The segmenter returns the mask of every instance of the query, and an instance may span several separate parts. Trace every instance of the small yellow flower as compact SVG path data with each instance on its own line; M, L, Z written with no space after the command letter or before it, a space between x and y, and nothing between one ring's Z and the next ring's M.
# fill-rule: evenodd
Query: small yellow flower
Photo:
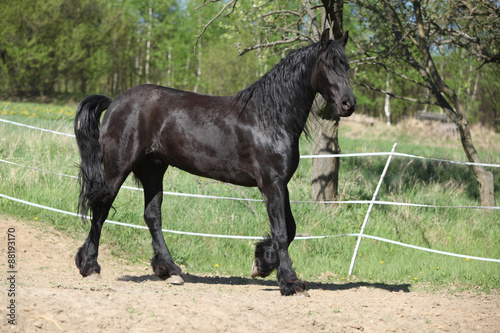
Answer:
M471 259L467 258L465 259L468 261Z
M219 266L219 264L215 264L215 268L218 268Z
M419 279L416 277L413 279L416 281Z
M436 270L439 270L441 268L437 267L436 266Z
M384 262L385 261L380 261L380 264L383 264Z
M38 220L38 217L35 217L35 220Z

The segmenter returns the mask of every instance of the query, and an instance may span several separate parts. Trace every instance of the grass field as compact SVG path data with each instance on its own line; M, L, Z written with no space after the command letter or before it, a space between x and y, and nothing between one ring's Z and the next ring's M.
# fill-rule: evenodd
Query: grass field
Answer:
M500 211L487 211L475 209L425 208L375 205L364 233L437 250L488 258L500 258ZM354 271L358 280L391 283L395 282L446 285L476 286L487 289L500 287L500 264L434 254L363 238ZM467 166L427 160L394 157L378 196L378 200L448 206L478 206L478 185ZM165 229L227 235L262 236L270 230L263 202L254 202L190 198L165 195L162 210ZM341 125L340 143L344 153L390 151L394 142L398 142L397 152L430 157L463 161L465 157L457 137L434 127L411 121L389 128L377 121L372 126L345 120ZM61 174L77 175L79 158L74 138L47 133L0 122L0 159ZM166 241L177 263L185 266L185 271L193 273L248 276L252 262L255 241L177 235L165 233ZM76 213L78 184L76 179L0 162L0 194ZM316 240L296 240L291 246L290 252L299 276L307 280L333 281L349 279L347 273L356 241L355 237L335 237ZM313 203L296 203L292 206L299 233L315 235L335 235L358 232L368 208L366 204L325 205ZM341 159L340 200L370 200L388 157L354 157ZM67 106L0 102L0 118L72 134L72 121L76 106ZM170 167L164 181L164 191L262 199L258 189L237 187L190 175ZM90 224L83 225L79 218L28 206L0 198L0 214L12 216L55 227L74 237L77 244L84 243ZM149 231L105 224L101 244L111 249L114 255L148 263L152 253ZM141 192L121 189L109 219L144 226L142 218L143 201ZM474 138L483 162L500 164L500 135L476 128ZM311 160L303 159L289 186L291 201L309 201ZM491 168L495 175L496 201L500 202L500 168ZM302 140L301 154L312 154L310 141ZM128 179L126 185L137 186L132 179Z

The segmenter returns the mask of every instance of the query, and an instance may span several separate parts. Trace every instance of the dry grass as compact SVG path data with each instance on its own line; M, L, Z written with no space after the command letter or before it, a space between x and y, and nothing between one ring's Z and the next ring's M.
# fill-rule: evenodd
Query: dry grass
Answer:
M368 137L381 141L398 142L399 139L404 138L407 143L445 148L462 149L459 131L453 131L453 124L434 121L423 121L412 118L406 119L393 126L388 126L383 122L375 118L369 117L362 115L353 115L352 117L343 119L341 127L341 137L356 139L363 137ZM477 150L486 152L487 154L500 153L500 133L496 133L492 130L478 124L471 125L472 139Z

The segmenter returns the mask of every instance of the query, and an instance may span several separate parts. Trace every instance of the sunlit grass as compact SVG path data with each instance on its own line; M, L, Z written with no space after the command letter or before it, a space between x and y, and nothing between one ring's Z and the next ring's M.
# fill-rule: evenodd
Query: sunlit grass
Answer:
M72 119L75 115L77 109L73 106L49 104L27 103L16 103L0 101L0 116L22 116L28 118L48 119L52 120L61 119Z

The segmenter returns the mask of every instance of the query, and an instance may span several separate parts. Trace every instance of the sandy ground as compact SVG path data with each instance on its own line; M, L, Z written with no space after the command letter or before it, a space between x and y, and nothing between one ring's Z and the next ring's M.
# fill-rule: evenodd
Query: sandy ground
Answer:
M72 258L83 240L76 241L50 228L39 228L35 224L0 218L0 268L2 275L0 286L1 332L254 332L258 331L291 332L500 332L500 292L494 291L487 294L474 291L456 293L449 291L430 292L419 286L370 284L361 282L340 284L334 283L309 283L310 298L281 297L275 280L254 280L238 277L201 276L187 275L183 286L171 286L153 276L148 264L131 265L113 256L105 248L101 252L102 280L80 278ZM11 285L7 254L7 237L9 228L15 228L16 262L15 283ZM10 299L15 299L16 326L8 324ZM15 288L15 298L9 296L9 290Z

